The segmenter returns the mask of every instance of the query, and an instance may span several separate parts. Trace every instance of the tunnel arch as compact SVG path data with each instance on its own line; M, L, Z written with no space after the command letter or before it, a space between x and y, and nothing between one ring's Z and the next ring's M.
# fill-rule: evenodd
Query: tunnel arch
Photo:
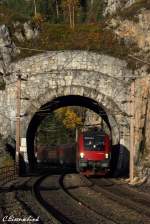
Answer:
M47 113L50 113L55 110L62 107L69 106L78 106L85 107L92 110L93 111L101 116L108 126L110 131L113 144L119 144L120 135L118 126L115 120L111 114L111 120L109 119L109 115L106 108L101 104L97 102L91 98L83 96L77 95L68 95L66 96L61 96L57 97L43 105L36 112L33 116L29 124L26 135L27 143L27 149L29 164L31 170L35 168L34 167L36 163L36 159L34 153L34 140L37 129L39 125L42 121L47 115ZM119 136L115 136L115 140L113 135L114 133ZM113 118L113 124L111 127L112 121ZM41 116L41 112L42 110L42 114Z
M42 106L55 100L55 98L72 95L86 97L93 100L98 103L99 106L103 108L107 115L112 131L112 136L113 144L119 144L125 146L128 151L130 150L129 132L130 130L130 108L129 110L130 102L130 86L132 79L132 71L128 69L127 63L124 61L110 56L87 51L50 51L52 52L47 52L20 60L11 64L8 69L8 73L12 75L6 77L6 87L5 91L2 91L0 100L2 109L3 107L0 129L0 133L4 134L6 139L9 135L13 138L15 138L16 125L15 124L16 102L16 95L15 95L18 72L26 82L21 82L21 138L26 138L29 134L30 128L38 111ZM9 116L10 120L5 119Z

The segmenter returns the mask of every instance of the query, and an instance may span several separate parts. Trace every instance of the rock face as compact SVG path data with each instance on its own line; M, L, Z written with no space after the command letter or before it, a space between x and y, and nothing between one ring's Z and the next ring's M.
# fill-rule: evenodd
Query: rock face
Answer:
M149 89L147 100L146 114L145 127L145 140L144 153L143 166L146 171L150 181L150 138L149 140L150 136L150 86Z
M19 22L17 22L13 23L13 27L14 31L13 35L15 36L19 43L20 42L21 42L33 40L39 35L39 31L37 26L33 25L29 20L28 22L26 22L23 24L22 24Z
M100 116L92 111L88 109L85 111L85 119L84 124L87 125L96 125L97 123L97 125L101 124L102 120Z
M7 70L10 64L13 57L14 56L18 53L18 50L16 48L14 43L12 42L8 28L4 25L1 25L0 28L0 93L2 98L3 96L2 92L5 90L6 85L5 80L5 76L7 72ZM0 162L2 165L3 156L4 158L6 153L5 148L6 148L5 143L1 137L0 142ZM6 122L6 128L8 123L9 122ZM1 118L2 120L4 119L2 118ZM3 133L2 134L3 136Z
M20 51L15 45L11 38L9 30L6 25L1 25L0 28L0 72L1 74L5 74L8 67L11 62L13 57L14 57L21 52ZM38 29L32 27L30 22L27 22L22 25L18 22L12 25L14 25L14 36L20 41L30 40L36 38L38 35ZM1 80L1 76L0 78Z
M134 118L135 118L134 122L135 126L135 162L137 165L137 169L139 173L141 179L148 175L150 176L150 143L149 139L150 133L150 80L149 76L146 78L141 79L135 81L135 91L136 89L135 96L135 114Z
M12 42L8 28L4 25L0 26L0 71L3 75L5 73L7 68L9 65L11 61L12 57L16 55L18 51L16 48L14 43Z
M15 138L16 104L16 85L15 83L18 69L27 82L21 82L21 90L22 96L29 99L29 101L21 100L21 114L26 114L26 117L21 117L21 131L22 137L26 136L27 130L33 116L42 105L47 103L58 97L70 95L78 95L90 98L105 108L112 128L113 144L119 143L130 151L129 139L130 123L130 112L129 108L130 86L133 76L136 75L135 87L136 85L134 122L135 126L135 161L137 174L142 178L149 174L150 166L150 143L149 139L150 133L150 81L148 77L149 64L140 67L140 69L133 72L129 70L125 61L106 55L83 51L59 51L49 52L21 60L15 63L11 63L13 56L19 53L11 39L8 28L4 24L0 28L0 132L6 139L9 135L13 139ZM139 13L134 21L128 19L124 20L120 18L113 18L109 26L115 33L117 38L124 41L125 44L129 46L136 44L140 51L144 53L142 59L150 54L150 10L144 10ZM38 34L38 29L34 29L30 23L24 23L21 27L19 22L14 25L14 35L19 42L34 39ZM133 4L137 0L105 0L106 6L104 13L106 15L115 13L118 9L128 7ZM0 159L4 152L4 143L0 142ZM11 75L6 77L10 73Z
M150 22L149 24L150 18L150 10L145 10L137 15L138 22L136 22L129 20L121 20L117 22L118 28L114 30L117 36L124 39L125 40L130 40L130 42L135 44L144 52L148 52L150 49Z
M35 39L38 35L38 30L37 29L33 29L30 23L29 22L27 23L28 22L24 23L24 34L27 40Z
M135 173L142 179L148 176L150 177L150 142L149 138L150 134L150 94L149 96L150 90L150 82L149 75L150 77L149 70L150 66L149 61L150 55L149 50L150 52L150 10L144 10L140 10L136 15L136 20L128 19L127 17L124 21L122 18L116 18L112 19L111 25L114 31L118 38L124 41L124 43L133 48L136 46L138 50L138 52L132 54L136 56L132 58L138 63L138 57L141 61L139 68L135 72L135 76L140 74L146 77L135 81L135 87L136 91L135 100L135 118L134 122L135 128L135 160L136 168Z
M104 0L104 1L106 5L106 7L104 11L104 15L110 15L114 14L117 10L122 9L126 7L128 7L137 1L135 0Z
M116 12L117 9L121 7L122 3L121 2L123 1L117 0L105 0L106 7L104 13L104 15L108 15L109 14L110 15Z

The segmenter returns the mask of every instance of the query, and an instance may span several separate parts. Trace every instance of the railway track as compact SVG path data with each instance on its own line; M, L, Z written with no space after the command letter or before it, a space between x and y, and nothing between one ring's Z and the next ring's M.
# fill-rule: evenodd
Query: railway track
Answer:
M55 207L51 205L48 201L49 200L45 200L42 196L41 190L42 191L40 188L42 183L45 178L48 178L48 176L52 176L50 174L49 175L45 175L39 178L36 182L33 187L33 193L35 197L38 202L38 203L43 211L43 212L49 216L51 214L55 217L57 221L56 221L57 223L62 222L62 223L71 224L72 222L64 215L56 209L55 208ZM47 197L49 196L47 192Z
M20 211L24 216L31 215L34 217L40 216L40 224L58 224L62 223L67 224L92 224L90 223L99 224L150 224L150 218L149 201L150 197L148 194L144 196L142 193L138 195L134 190L130 190L126 187L116 184L111 180L102 178L98 179L88 179L78 174L73 173L61 174L60 169L55 171L54 170L38 177L32 177L23 184L21 188L16 188L15 192L11 192L7 195L9 199L9 194L13 194L17 203L20 207ZM11 206L8 206L11 210ZM12 208L13 213L14 208Z
M83 203L80 199L76 197L68 191L69 190L65 187L64 180L65 175L51 175L49 176L41 177L37 182L35 186L34 185L35 194L38 200L47 212L49 212L61 223L69 224L73 224L77 223L81 224L85 223L86 224L96 223L96 224L100 223L107 224L120 224L120 223L116 221L111 219L111 217L107 217L93 209L92 206L88 205L87 203Z
M4 223L2 222L8 223L12 223L17 222L12 220L7 222L6 220L10 217L17 219L26 219L29 217L33 220L37 219L38 215L35 214L37 208L34 199L33 199L30 194L30 200L32 200L32 205L34 202L34 210L32 206L31 208L28 202L27 204L27 200L23 200L26 199L22 197L23 190L20 190L12 188L8 189L6 187L5 191L0 193L0 199L1 197L0 204L1 210L0 223ZM39 224L43 224L43 223L38 217L38 222ZM26 221L23 222L26 223L30 223L32 222ZM27 196L29 193L30 192L24 194ZM20 223L19 220L18 223Z
M143 224L148 224L150 223L150 219L148 207L146 212L142 212L143 206L140 211L140 212L130 205L122 203L120 201L124 201L123 196L121 200L116 196L112 197L108 197L109 193L111 193L112 192L108 192L104 194L103 189L96 190L94 184L88 181L86 181L87 179L83 177L81 177L81 182L80 180L77 186L77 181L75 181L74 184L72 179L68 185L67 181L66 184L65 189L67 189L71 195L77 199L80 198L80 202L85 205L86 205L91 208L95 211L102 216L102 215L108 219L110 219L114 222L116 223L127 224L138 224L136 223ZM107 183L107 186L111 186L113 184L111 183ZM79 180L78 176L77 177ZM134 205L136 204L135 202Z
M98 178L100 179L95 178L91 178L90 180L92 183L93 184L92 189L93 189L97 192L100 192L104 194L105 196L106 197L114 201L116 201L123 205L136 211L149 217L150 220L150 195L146 193L143 193L135 189L122 184L118 184L116 183L112 180L104 178Z
M46 213L42 206L39 204L34 194L34 189L33 187L39 179L39 175L38 177L36 173L35 175L28 177L18 178L14 181L8 183L2 187L1 186L0 199L0 223L3 223L3 218L12 216L16 218L22 219L26 219L29 217L34 219L38 219L37 223L33 221L31 222L33 223L44 224L44 223L49 224L58 224L58 223L50 213ZM27 221L22 221L25 223L32 223L28 221ZM52 173L56 172L53 170L51 170L51 174ZM14 221L9 221L9 223L14 223ZM40 172L43 173L43 171Z
M103 180L100 184L102 186L98 186L94 183L92 183L85 178L77 174L61 174L57 175L52 175L40 178L37 183L36 190L39 201L44 208L49 212L61 223L87 223L85 224L92 223L121 224L150 224L150 213L148 205L144 203L149 201L143 200L143 204L136 205L136 203L130 199L124 198L120 195L115 192L111 192L110 188L113 187L114 189L114 183L110 181ZM109 187L109 190L104 189ZM121 189L122 192L125 189ZM127 194L127 192L124 193Z
M98 215L104 218L104 219L108 219L106 220L113 222L111 223L119 224L118 222L114 220L110 217L107 216L102 213L101 213L95 209L89 204L88 203L83 201L84 200L80 200L80 198L71 193L70 192L68 189L68 187L64 185L63 179L64 177L63 175L60 179L60 181L59 181L62 188L71 198L74 198L72 199L76 201L81 205L83 205L81 206L87 208L91 211L92 211Z

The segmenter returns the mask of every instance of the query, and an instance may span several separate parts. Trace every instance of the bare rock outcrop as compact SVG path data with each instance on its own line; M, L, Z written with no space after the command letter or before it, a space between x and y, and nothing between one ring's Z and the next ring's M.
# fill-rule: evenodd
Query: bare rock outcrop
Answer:
M12 58L18 53L18 51L15 45L12 41L9 30L8 29L6 25L1 25L0 28L0 71L3 75L4 73L5 75L7 68L11 62Z
M104 11L104 15L111 15L117 12L117 10L125 8L130 6L136 2L136 0L105 0L106 7Z

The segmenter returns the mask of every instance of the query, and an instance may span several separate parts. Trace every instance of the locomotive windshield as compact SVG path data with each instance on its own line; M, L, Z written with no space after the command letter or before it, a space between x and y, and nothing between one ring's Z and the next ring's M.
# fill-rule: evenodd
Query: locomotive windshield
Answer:
M88 133L84 133L83 135L84 137L84 146L86 150L91 151L104 151L104 132L103 134L101 133L100 132L98 136L98 133L94 134L93 132L93 135L89 135Z

